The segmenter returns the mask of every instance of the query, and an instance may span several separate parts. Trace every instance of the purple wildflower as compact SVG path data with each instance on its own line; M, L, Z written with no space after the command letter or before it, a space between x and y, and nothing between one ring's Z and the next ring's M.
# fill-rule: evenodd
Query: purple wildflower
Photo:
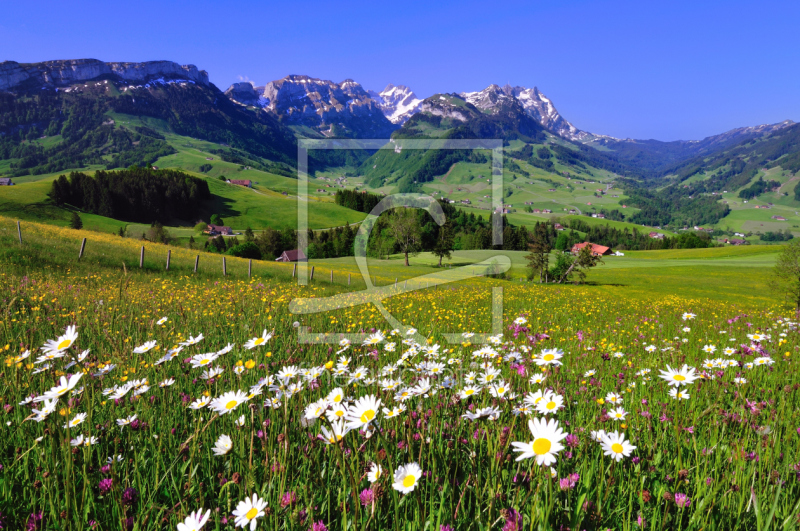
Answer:
M98 487L101 495L106 493L110 491L113 485L113 480L109 478L106 478L99 481Z
M674 499L677 506L682 508L691 506L691 500L686 494L680 493L675 493Z

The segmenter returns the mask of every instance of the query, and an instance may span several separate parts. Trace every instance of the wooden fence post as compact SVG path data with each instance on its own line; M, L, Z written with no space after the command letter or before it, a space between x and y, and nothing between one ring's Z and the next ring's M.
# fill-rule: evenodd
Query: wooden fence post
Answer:
M198 269L199 261L199 255L200 254L196 255L196 258L194 266L194 273L196 273Z
M332 284L333 280L333 270L331 270L330 273L330 281Z
M168 251L165 270L168 271L169 271L171 256L171 250L168 250Z
M297 267L297 263L295 263L293 267L292 276L292 278L295 278Z
M310 280L313 280L315 268L316 267L312 266L310 276Z
M86 243L86 239L85 236L82 240L82 242L80 248L78 260L80 260L82 257L84 253Z
M351 275L352 274L348 273L348 286L350 286L351 282Z
M248 278L251 278L252 276L252 259L250 259L248 265Z
M23 243L22 240L21 229L20 225L20 221L17 221L18 237L20 245L21 244Z
M223 276L226 276L226 257L223 256L222 259L222 264Z
M141 246L140 255L140 261L139 263L140 269L143 268L144 258L145 251L145 247L143 246Z

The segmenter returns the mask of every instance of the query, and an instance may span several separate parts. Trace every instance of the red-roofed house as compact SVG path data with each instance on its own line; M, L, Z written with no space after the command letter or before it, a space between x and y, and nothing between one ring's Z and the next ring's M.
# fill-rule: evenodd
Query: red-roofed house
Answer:
M588 245L590 245L592 249L592 254L595 256L611 255L611 249L608 247L586 242L574 244L571 250L572 254L576 254L583 248Z
M252 188L252 181L250 180L231 180L229 181L231 184L243 186L250 188Z
M292 262L307 261L306 255L299 249L294 249L296 250L285 251L274 261L288 262Z

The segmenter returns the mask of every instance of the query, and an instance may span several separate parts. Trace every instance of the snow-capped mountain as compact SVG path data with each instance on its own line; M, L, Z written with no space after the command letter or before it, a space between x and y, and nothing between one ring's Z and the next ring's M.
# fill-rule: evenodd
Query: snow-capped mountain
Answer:
M480 109L492 111L497 105L512 98L517 100L521 104L525 111L529 115L550 131L571 140L582 141L592 136L591 134L578 129L560 115L550 99L540 92L537 88L513 87L506 85L502 87L494 84L479 92L465 92L461 94L466 100Z
M389 84L384 90L379 93L371 90L368 91L369 96L374 100L387 118L394 124L401 125L407 121L411 116L419 111L423 100L419 98L407 87L403 85L396 85Z
M306 126L326 136L352 136L364 138L387 138L397 126L388 120L376 101L355 81L347 79L340 83L313 78L303 75L291 75L282 79L270 82L262 87L256 87L249 83L237 83L226 89L226 95L236 102L248 106L256 106L274 114L288 125Z

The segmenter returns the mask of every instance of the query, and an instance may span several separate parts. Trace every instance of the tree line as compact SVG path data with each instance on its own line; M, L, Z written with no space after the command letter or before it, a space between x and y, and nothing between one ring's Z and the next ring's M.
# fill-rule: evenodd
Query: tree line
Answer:
M206 181L176 170L156 170L134 166L125 170L115 171L97 171L93 177L80 172L71 172L68 176L61 174L52 184L48 195L58 205L70 205L81 210L112 218L139 223L166 222L173 219L192 220L198 217L204 202L212 198Z

